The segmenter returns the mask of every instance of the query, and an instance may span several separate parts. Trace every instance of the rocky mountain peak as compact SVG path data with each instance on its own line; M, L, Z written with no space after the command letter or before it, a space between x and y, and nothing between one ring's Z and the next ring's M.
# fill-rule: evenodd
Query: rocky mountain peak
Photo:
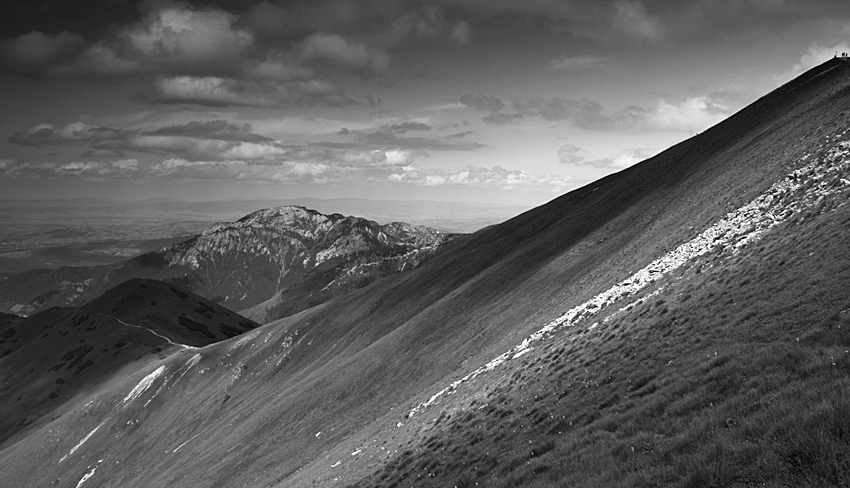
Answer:
M300 206L291 205L262 209L251 213L240 219L234 224L243 223L251 225L273 225L278 226L283 225L287 226L322 223L333 220L333 217L342 218L342 216L337 214L330 216L322 214L320 212Z
M272 298L317 273L324 273L334 268L344 268L348 281L365 284L379 276L414 267L450 238L431 228L399 222L382 225L368 219L334 213L329 215L299 206L284 206L259 210L231 223L216 224L195 238L166 249L163 255L173 269L189 269L187 277L201 286L192 288L205 296L216 297L235 310L244 310ZM323 287L332 281L336 290L350 289L332 274L326 279L322 279ZM226 276L227 280L211 279Z

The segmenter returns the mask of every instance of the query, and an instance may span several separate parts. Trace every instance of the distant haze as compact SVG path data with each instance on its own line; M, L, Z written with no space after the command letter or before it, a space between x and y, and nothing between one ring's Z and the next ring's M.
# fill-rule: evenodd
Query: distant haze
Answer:
M431 227L445 233L470 233L513 217L525 211L526 207L468 202L412 201L384 201L360 199L341 199L325 200L313 198L278 200L236 200L205 202L190 202L162 199L151 199L129 202L90 198L59 200L0 200L0 273L20 272L28 269L74 265L87 266L117 262L142 253L157 250L169 244L187 239L218 222L231 222L259 209L288 205L299 205L327 214L336 213L366 218L381 223L404 222Z

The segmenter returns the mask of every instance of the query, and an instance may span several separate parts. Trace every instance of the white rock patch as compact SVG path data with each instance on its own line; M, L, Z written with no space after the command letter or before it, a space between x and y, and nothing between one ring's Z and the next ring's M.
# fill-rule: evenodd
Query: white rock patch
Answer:
M123 400L118 405L119 408L124 408L146 391L152 384L165 370L164 364L149 374L139 382Z
M96 427L88 434L76 445L70 450L68 454L64 456L60 459L59 463L62 463L67 457L72 455L105 423L105 419L103 422Z
M93 476L98 466L97 465L93 468L81 478L75 487L76 488L80 488L87 480ZM97 463L99 464L102 460L101 460Z

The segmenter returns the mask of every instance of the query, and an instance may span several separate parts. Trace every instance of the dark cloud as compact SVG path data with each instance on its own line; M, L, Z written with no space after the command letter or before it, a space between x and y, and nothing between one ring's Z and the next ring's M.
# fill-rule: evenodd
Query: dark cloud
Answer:
M137 73L150 73L172 76L210 76L245 79L302 80L313 76L311 66L326 70L372 75L388 73L391 51L410 38L445 39L457 44L468 42L472 30L464 19L448 18L443 7L412 3L377 2L370 0L325 0L320 1L257 2L252 5L235 1L206 2L206 6L193 6L187 3L162 1L146 2L134 16L119 16L106 28L108 21L103 19L104 28L80 34L72 22L65 31L42 31L37 21L28 23L33 29L0 41L0 59L9 70L33 76L126 75ZM96 8L89 16L98 17Z
M62 128L58 128L50 124L39 124L25 131L16 132L8 139L12 143L31 146L92 146L84 155L92 157L121 157L121 149L130 150L151 150L158 151L185 150L198 144L202 141L213 141L223 147L235 142L268 144L276 141L252 132L250 124L239 124L221 120L193 121L185 124L173 125L146 131L129 131L90 125L81 122L71 123Z
M58 128L50 124L40 124L28 130L15 133L8 141L18 144L41 147L48 146L89 146L83 156L95 158L123 157L125 151L133 151L177 155L192 159L262 159L286 154L286 149L281 143L252 132L250 125L233 123L221 120L197 121L150 130L129 131L89 125L79 122Z
M421 122L407 121L398 124L394 124L389 126L386 130L392 132L400 133L404 133L408 131L427 131L433 128L427 124Z
M462 94L459 99L460 103L467 106L481 111L498 112L505 108L505 103L500 99L494 96L480 93L473 94Z
M0 43L0 62L9 71L29 76L37 76L43 74L47 76L61 76L74 73L77 69L75 59L85 51L85 42L81 35L65 31L54 35L34 31L15 38L5 40Z
M346 148L367 148L371 149L392 148L415 151L468 151L478 149L486 145L477 142L460 140L464 135L447 136L443 138L414 136L403 136L412 131L433 131L433 127L423 122L411 121L405 121L386 125L376 130L362 131L356 131L343 128L336 134L353 137L349 142L321 142L317 144L323 147Z
M304 39L299 46L299 57L306 61L323 61L363 74L375 74L384 73L388 70L389 62L389 55L384 51L368 47L365 43L350 41L337 34L315 33Z
M12 179L46 180L69 179L81 179L98 181L113 180L124 180L136 177L139 169L139 161L135 159L120 159L112 161L87 161L79 162L75 161L64 163L40 163L32 164L24 163L14 160L0 160L0 175L5 178Z
M250 124L246 123L239 124L222 120L210 120L208 121L194 121L184 124L167 126L148 132L149 135L182 136L227 141L254 142L269 142L273 140L253 132Z
M580 70L603 67L608 65L609 61L607 58L594 55L579 55L577 56L560 56L550 60L547 67L553 70Z
M496 125L507 125L518 121L526 117L526 116L520 113L498 112L492 112L492 113L482 118L482 121L489 124Z
M347 31L365 21L369 12L361 6L362 2L348 0L272 1L262 0L247 9L242 17L241 24L262 35L277 39L295 40L316 32ZM371 15L382 15L387 8L378 8Z
M28 130L15 133L9 140L14 143L32 146L89 146L83 156L98 159L121 157L127 152L135 152L166 155L171 159L193 162L210 162L239 161L255 164L270 164L274 162L289 161L359 167L375 167L407 165L415 158L428 156L426 150L473 150L483 145L468 141L449 141L419 137L400 137L394 132L386 130L370 133L348 132L355 137L352 142L296 144L275 140L255 133L250 125L218 120L207 120L171 125L153 129L126 131L77 123L73 123L61 128L48 124L40 124ZM420 129L427 125L414 122L394 124L400 131ZM96 167L104 167L101 161L89 161L92 165L79 167L87 172Z
M372 94L366 94L365 97L367 103L370 108L376 110L374 111L381 112L383 109L383 102L381 98L377 97Z
M566 164L580 164L584 162L584 158L578 155L580 148L574 145L570 144L565 144L559 148L558 154L559 162Z
M123 158L125 155L123 151L116 149L101 149L93 148L86 151L82 154L83 157L92 158Z
M513 97L507 102L492 96L478 94L471 98L462 95L459 101L466 106L490 113L481 119L486 123L496 125L505 125L517 122L523 119L538 117L548 120L571 120L581 127L595 129L610 128L618 123L615 117L606 113L603 106L597 102L584 99L574 99L539 97Z
M121 1L109 0L75 0L71 2L35 2L13 1L0 2L0 32L7 36L14 37L34 31L49 33L68 31L80 32L85 38L95 38L105 35L113 25L130 23L138 20L141 12L134 4L139 2L132 0Z
M30 75L53 76L70 76L90 74L109 75L122 75L147 72L195 74L226 74L241 73L244 69L242 61L255 52L257 47L252 33L235 25L237 16L217 8L198 9L182 4L166 4L149 12L141 21L117 27L114 32L94 42L86 43L80 34L67 32L51 35L35 31L3 41L1 53L5 65Z
M474 133L476 131L466 131L458 133L452 134L446 136L447 139L452 139L463 138Z
M373 146L388 146L414 150L435 150L439 151L452 150L460 150L465 151L474 150L485 146L484 144L468 141L454 141L421 137L401 137L390 131L386 130L362 134L358 141Z
M81 122L69 124L63 128L59 129L51 124L40 124L26 131L18 131L9 138L9 142L21 145L36 146L60 146L87 145L103 141L117 140L125 138L126 132L121 130L89 125Z
M491 168L471 166L458 170L445 170L419 167L414 164L414 159L422 154L394 150L365 153L335 153L336 160L277 160L256 162L233 160L214 161L190 160L177 157L167 158L158 163L144 165L133 159L123 159L109 162L99 161L61 163L48 163L33 165L11 160L0 160L0 177L12 179L65 180L85 179L98 181L132 179L137 180L236 181L251 183L301 183L324 184L354 183L361 185L406 185L426 187L460 187L486 189L547 191L555 193L564 191L573 185L570 177L532 173L495 166Z
M751 36L755 33L779 31L797 25L811 27L812 22L831 21L850 17L850 3L842 0L814 0L803 2L776 0L741 0L727 1L705 0L567 0L527 0L520 2L512 0L469 0L462 2L451 0L434 0L435 3L472 19L477 28L482 29L488 24L497 24L492 20L523 18L530 24L536 24L545 30L566 32L576 37L609 43L711 39L728 40L735 37Z
M157 80L153 91L141 94L138 99L161 104L187 104L214 107L239 106L258 107L311 106L343 106L357 104L346 96L340 86L328 80L317 79L284 83L269 81L243 80L230 78L179 76L161 78Z
M476 94L470 96L462 95L458 101L464 105L483 111L490 111L481 119L486 123L494 125L505 125L515 123L528 118L540 118L553 121L568 121L583 129L595 130L646 131L696 131L703 130L731 114L730 108L710 96L692 97L683 100L675 101L660 99L653 105L648 107L628 106L616 111L609 111L598 102L586 99L570 99L555 97L513 97L507 102L489 95Z

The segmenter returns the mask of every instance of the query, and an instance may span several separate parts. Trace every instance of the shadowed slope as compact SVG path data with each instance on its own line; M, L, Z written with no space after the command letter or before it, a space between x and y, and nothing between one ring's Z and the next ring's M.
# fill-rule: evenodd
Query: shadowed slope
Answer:
M491 462L470 449L470 457L459 450L466 444L473 445L472 431L492 431L496 387L512 388L507 402L526 404L525 386L548 395L559 381L597 380L609 353L636 360L617 362L618 372L661 366L635 353L655 350L655 323L636 326L634 336L617 336L616 350L589 347L581 363L565 365L572 376L547 375L540 361L557 345L562 359L569 343L583 345L583 337L619 306L643 307L678 268L647 266L731 218L727 213L740 208L744 219L812 219L846 200L844 165L826 181L829 206L817 207L821 165L843 144L849 117L850 64L837 59L815 68L717 126L646 161L494 227L454 241L437 257L410 272L379 281L352 294L203 349L189 359L172 355L117 379L85 398L92 406L83 408L83 398L50 425L0 452L0 464L16 467L0 474L0 482L77 483L84 475L120 486L340 486L374 474L365 484L428 484L422 477L434 472L439 486L450 486L455 474L471 474L435 455L450 439L461 462ZM514 408L519 423L494 433L506 446L496 464L521 463L555 450L558 446L533 446L536 456L524 451L528 425L544 412ZM718 235L716 249L686 258L693 271L716 265L725 270L748 264L727 259L737 247L749 250L735 233ZM569 326L538 342L537 349L517 349L519 342L572 310L585 310ZM685 372L703 368L695 355L705 352L686 336L670 334L676 354L690 358ZM599 304L593 300L616 285L653 276L633 292ZM618 408L643 407L595 396L583 397L578 386L571 386L571 401L578 407L599 401ZM49 462L36 474L29 468L31 452L38 452ZM470 429L453 420L481 415L481 421ZM441 425L458 426L468 438L451 437ZM634 392L651 383L633 373ZM765 208L746 205L767 192ZM761 333L771 335L781 322L768 322ZM795 232L793 227L777 227L769 232ZM62 436L59 442L48 442L50 436ZM732 346L713 339L707 344Z
M256 328L260 325L194 293L183 291L172 285L157 280L143 279L133 279L122 283L86 305L81 310L144 327L176 343L197 347L200 347L235 336Z
M170 351L192 350L251 330L259 325L198 296L158 281L137 279L125 282L79 309L67 308L51 308L1 329L3 356L0 360L0 373L4 386L0 402L0 443L20 430L39 420L47 413L61 411L63 404L81 393L86 393L127 365L136 362L146 363L148 357Z

